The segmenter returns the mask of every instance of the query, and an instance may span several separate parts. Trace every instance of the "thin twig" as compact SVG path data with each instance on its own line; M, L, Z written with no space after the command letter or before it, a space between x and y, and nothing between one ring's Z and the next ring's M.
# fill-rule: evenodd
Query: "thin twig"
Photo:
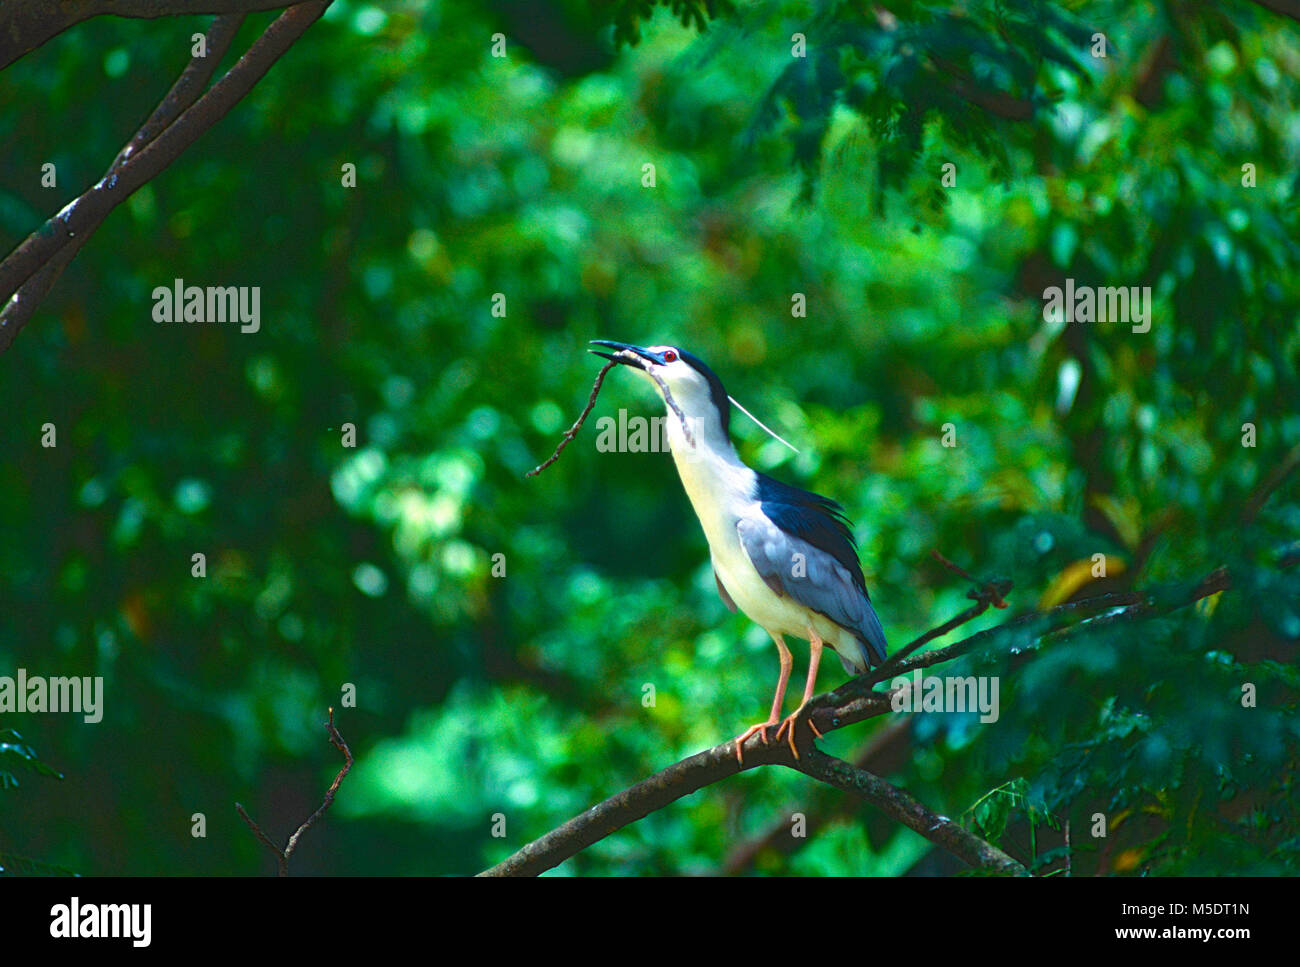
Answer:
M976 604L947 622L925 633L898 651L870 673L872 685L891 677L910 655L922 646L980 615L991 605L1001 608L1008 607L1004 599L1014 585L1009 579L995 579L986 582L968 592L968 596L975 599ZM973 577L936 551L931 554L959 575L979 584Z
M339 786L352 767L354 761L348 745L336 728L333 719L334 711L332 706L329 710L329 719L326 725L330 742L344 755L345 763L328 789L320 807L290 835L284 850L275 845L255 821L251 819L240 803L235 804L237 811L259 840L277 855L278 876L288 876L288 863L302 836L319 820L332 804Z
M970 581L977 586L980 582L964 569L950 560L938 551L933 548L930 552L931 556L947 568L965 579Z
M572 426L564 433L563 438L551 456L544 462L525 474L525 478L535 476L555 462L568 444L573 440L593 408L604 379L606 375L618 363L611 360L599 371L596 377L586 406Z
M951 571L972 582L975 587L967 592L967 597L980 602L987 598L989 603L1000 609L1004 609L1008 606L1003 597L1014 586L1009 579L993 579L981 581L933 548L930 555Z
M1252 524L1273 491L1292 473L1300 466L1300 444L1297 444L1289 451L1281 462L1273 468L1267 477L1250 497L1244 506L1241 515L1242 525Z
M240 803L236 802L235 807L240 815L259 840L276 854L281 871L281 875L286 875L287 871L284 867L284 852L273 842L269 838L256 822L249 816Z
M576 436L594 406L606 374L618 363L617 359L611 359L599 372L595 380L586 406L572 426L564 433L561 441L551 456L544 462L525 474L526 478L535 476L555 462L566 447ZM688 443L693 447L695 443L691 429L665 382L655 373L642 369L659 387L669 408L676 414L681 424ZM635 357L621 349L615 356Z

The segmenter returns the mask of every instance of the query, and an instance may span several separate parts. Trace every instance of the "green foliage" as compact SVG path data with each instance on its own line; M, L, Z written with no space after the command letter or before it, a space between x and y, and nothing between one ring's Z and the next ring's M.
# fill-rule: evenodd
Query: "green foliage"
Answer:
M293 858L296 873L472 873L672 761L735 735L767 710L778 667L770 640L717 599L705 545L665 454L598 452L599 418L657 414L653 395L612 372L585 429L551 469L525 481L584 404L598 363L584 353L588 338L683 344L712 364L734 396L803 450L796 457L741 418L732 431L747 462L845 503L892 648L966 608L965 587L929 556L936 549L976 573L1012 576L1011 610L983 615L969 634L1069 599L1140 588L1170 602L1222 565L1234 586L1190 607L1119 621L1103 615L1068 637L1017 624L941 673L999 676L1001 716L918 715L890 776L936 811L957 815L1045 873L1295 873L1300 577L1291 545L1300 529L1298 474L1274 476L1300 441L1300 296L1294 119L1300 111L1294 24L1249 5L899 4L643 3L567 7L579 49L519 36L505 6L419 0L393 7L338 1L240 106L96 232L1 363L0 674L104 675L105 718L3 715L3 778L40 768L28 741L67 776L0 795L0 850L85 874L249 874L266 859L232 809L241 800L268 830L291 830L313 811L339 764L320 727L329 705L358 759L332 810ZM0 232L8 248L95 180L183 67L194 22L100 19L74 28L8 69L0 93ZM900 874L934 861L925 840L855 803L834 812L801 775L760 769L685 799L582 852L560 874L707 873L795 811L821 818L806 842L760 853L748 868L767 873ZM150 292L179 278L192 285L261 285L262 331L152 322ZM1151 327L1046 320L1043 291L1068 279L1089 286L1151 286ZM878 720L827 735L825 749L851 758L883 724ZM54 160L58 187L39 188L40 164ZM270 15L251 17L235 46L249 43ZM495 31L507 31L509 57L488 52ZM207 840L189 835L194 812L208 817ZM340 187L342 164L356 164L357 188ZM793 33L805 33L808 57L791 59ZM1107 58L1090 55L1093 33L1107 34ZM838 663L826 662L820 686L840 684ZM58 447L39 445L44 423L57 426Z
M641 39L642 23L650 19L658 6L664 6L685 27L691 27L703 31L713 19L735 13L735 4L730 0L616 0L611 6L616 42L623 44L638 44Z
M62 778L59 772L41 760L35 749L25 743L21 735L12 729L0 729L0 792L20 785L16 774L19 770L39 775Z
M852 2L825 3L802 31L809 45L807 55L793 58L766 95L755 121L759 128L772 128L785 116L794 120L790 135L795 159L809 174L818 168L836 109L843 104L865 119L876 149L876 165L881 187L899 188L920 165L932 125L941 125L946 148L980 153L998 174L1010 165L1009 147L1014 144L1029 145L1036 128L1020 123L1049 108L1062 95L1059 86L1069 75L1077 83L1088 83L1087 56L1089 32L1072 13L1044 4L1009 7L997 0L986 0L957 7L945 3L913 2L891 5L888 10ZM972 102L984 110L971 110Z

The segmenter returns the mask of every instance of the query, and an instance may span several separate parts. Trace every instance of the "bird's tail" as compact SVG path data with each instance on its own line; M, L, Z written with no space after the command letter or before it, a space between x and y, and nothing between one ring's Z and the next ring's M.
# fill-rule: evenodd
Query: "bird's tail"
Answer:
M880 621L868 600L866 616L856 630L855 643L857 647L856 654L847 655L841 654L841 659L847 673L852 674L860 674L885 661L887 656L887 643L884 631Z

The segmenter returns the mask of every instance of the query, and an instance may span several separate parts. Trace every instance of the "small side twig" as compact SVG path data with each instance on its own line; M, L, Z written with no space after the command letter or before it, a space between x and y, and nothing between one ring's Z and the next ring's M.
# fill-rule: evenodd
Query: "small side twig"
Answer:
M1004 610L1008 605L1004 598L1013 589L1013 582L1004 578L981 581L934 549L930 553L935 559L958 575L972 582L975 586L967 592L967 596L975 601L974 605L961 614L922 635L895 653L870 673L869 683L873 685L892 677L906 659L928 642L944 635L950 630L983 614L990 605Z
M314 826L332 804L336 793L342 781L353 765L353 757L346 742L336 728L333 721L334 710L331 706L329 710L329 720L326 726L330 742L343 754L345 761L343 766L328 789L321 805L310 817L301 824L289 838L284 849L279 848L247 813L239 802L235 804L236 809L257 838L277 856L278 875L282 877L288 876L288 862L304 833Z
M975 587L967 592L967 597L980 602L987 597L989 603L1000 609L1004 609L1008 606L1003 597L1011 588L1011 582L1004 579L994 579L983 581L976 578L963 568L947 558L937 550L933 549L929 552L934 559L953 572L971 582Z
M1241 514L1242 525L1249 525L1254 521L1272 493L1284 480L1300 466L1300 444L1296 444L1284 458L1268 475L1246 502Z

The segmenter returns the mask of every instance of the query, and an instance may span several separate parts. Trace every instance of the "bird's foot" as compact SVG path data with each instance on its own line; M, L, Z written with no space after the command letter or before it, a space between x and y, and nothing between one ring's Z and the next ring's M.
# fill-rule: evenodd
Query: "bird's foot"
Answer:
M795 741L795 729L798 719L804 715L808 703L804 703L793 713L780 723L776 736L777 742L781 741L782 734L788 732L787 741L796 761L800 758ZM809 716L805 721L817 738L822 738L823 736Z
M743 760L742 745L756 732L760 734L765 745L768 744L767 729L778 724L778 720L774 716L769 721L753 725L736 738L735 744L738 763L743 769Z

